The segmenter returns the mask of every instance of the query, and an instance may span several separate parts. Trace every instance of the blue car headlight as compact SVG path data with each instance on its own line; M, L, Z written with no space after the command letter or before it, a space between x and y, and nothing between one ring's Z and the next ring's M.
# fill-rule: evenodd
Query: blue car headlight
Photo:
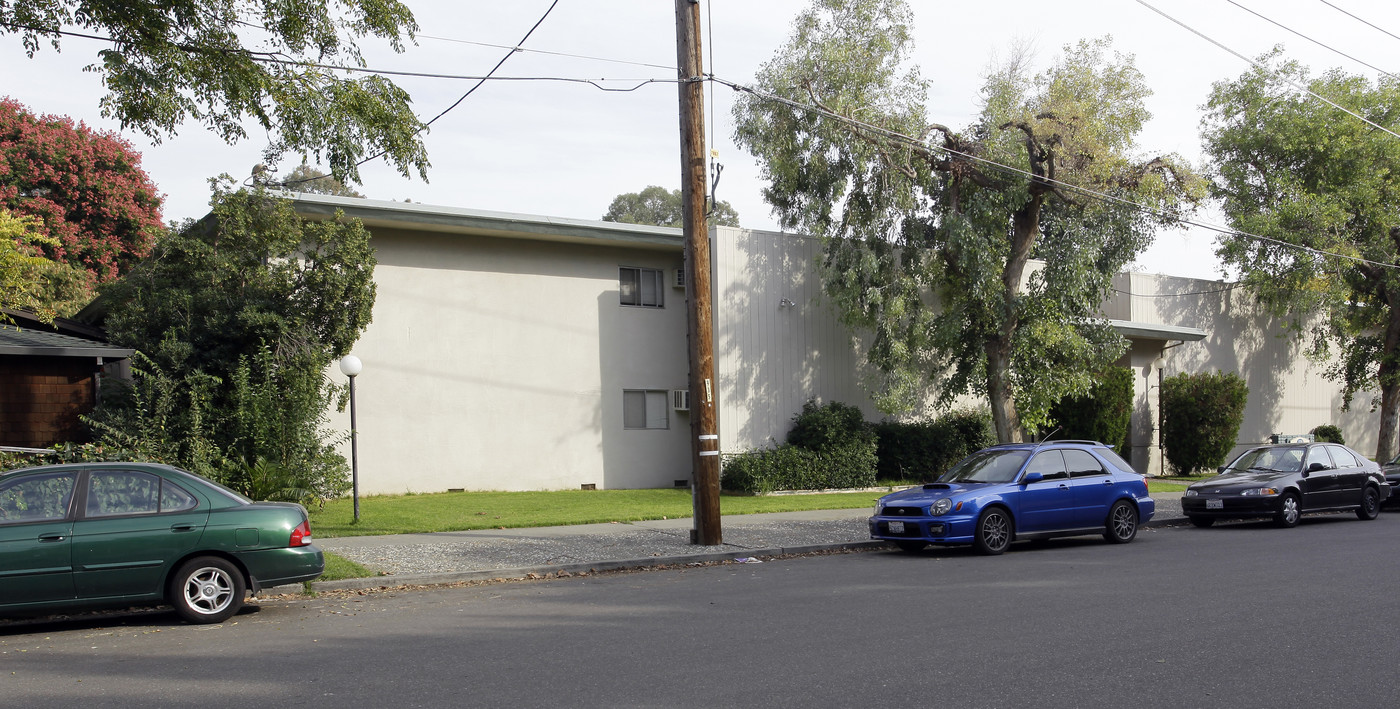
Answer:
M930 516L938 516L946 513L952 508L952 501L948 498L941 498L931 505L929 509Z
M1275 488L1269 487L1244 489L1240 494L1243 496L1268 496L1277 495L1279 491Z

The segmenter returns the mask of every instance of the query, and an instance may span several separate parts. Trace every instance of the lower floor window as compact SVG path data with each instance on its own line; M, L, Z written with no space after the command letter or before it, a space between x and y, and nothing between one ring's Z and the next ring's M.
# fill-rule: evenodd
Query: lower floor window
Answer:
M668 401L668 392L664 390L624 390L623 395L624 429L668 429L667 405Z

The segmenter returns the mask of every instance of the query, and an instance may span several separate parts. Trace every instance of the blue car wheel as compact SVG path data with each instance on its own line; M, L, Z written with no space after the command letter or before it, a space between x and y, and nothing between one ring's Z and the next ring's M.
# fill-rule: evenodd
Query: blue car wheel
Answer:
M1125 500L1119 500L1113 505L1108 515L1104 538L1109 542L1121 544L1131 542L1135 537L1138 527L1138 515L1134 506Z
M978 520L974 536L974 547L979 553L987 555L999 555L1006 551L1011 541L1013 531L1011 518L1005 509L998 507L991 507L984 511Z

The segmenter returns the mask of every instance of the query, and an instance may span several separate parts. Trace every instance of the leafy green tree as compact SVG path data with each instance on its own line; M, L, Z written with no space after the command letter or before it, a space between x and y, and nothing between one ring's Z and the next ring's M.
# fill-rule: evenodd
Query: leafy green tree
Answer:
M290 191L360 198L365 196L324 172L304 162L296 168L275 180L274 184Z
M235 191L226 183L216 186L212 213L203 220L188 222L157 244L153 255L121 280L102 286L108 334L113 343L133 347L142 353L134 388L125 396L108 397L93 419L101 444L188 467L249 491L282 490L293 496L323 497L340 493L348 467L334 449L334 436L325 427L327 406L343 400L342 391L323 374L332 361L346 354L369 322L376 291L372 278L375 260L364 226L341 218L315 222L302 221L287 200L275 199L261 189Z
M1164 379L1160 393L1160 405L1162 409L1162 424L1161 437L1165 458L1178 473L1188 475L1210 470L1224 463L1226 457L1236 444L1248 397L1248 386L1237 373L1205 372L1197 374L1185 373Z
M313 222L301 220L288 201L271 197L261 189L233 191L228 181L215 185L212 214L201 220L188 222L157 244L152 256L120 280L103 286L101 295L108 308L106 327L112 343L141 349L162 367L205 371L225 380L241 356L250 356L266 343L281 361L302 358L322 367L346 354L370 320L375 291L372 275L375 262L368 233L358 221L332 220Z
M412 113L409 94L381 76L350 75L329 65L365 66L357 41L373 36L400 52L418 28L409 8L397 0L336 0L332 2L285 2L281 0L170 0L163 2L83 2L79 0L13 0L0 4L0 35L17 35L31 58L47 42L56 51L64 34L99 35L111 42L87 69L100 74L109 93L101 99L102 114L159 142L188 120L198 121L232 144L248 136L243 123L250 119L270 136L264 159L271 165L287 152L309 154L328 165L338 180L358 182L357 161L381 151L406 177L413 169L426 179L427 157L418 133L424 125Z
M1143 102L1150 93L1130 57L1110 53L1107 39L1070 46L1047 71L1033 76L1023 53L991 72L982 89L982 114L963 132L929 121L924 103L927 84L911 63L910 8L901 0L817 0L797 19L790 41L759 71L754 92L742 93L735 106L736 140L759 157L768 184L763 193L785 227L824 237L824 288L846 324L871 332L868 360L881 374L872 388L882 411L906 410L933 385L945 407L969 392L987 397L999 440L1012 441L1045 422L1052 402L1090 389L1092 374L1118 358L1126 344L1097 313L1114 275L1146 247L1157 229L1203 193L1202 183L1176 155L1145 159L1135 153L1134 138L1149 115ZM1117 200L1136 201L1158 211L1146 211Z
M1131 369L1114 366L1100 373L1091 389L1086 395L1065 397L1053 406L1050 413L1051 425L1059 428L1056 438L1094 440L1118 447L1120 453L1124 452L1130 426L1134 392L1134 377Z
M93 130L66 117L34 115L16 101L0 98L0 205L16 215L34 217L38 231L47 236L40 245L45 256L89 272L98 283L121 275L148 252L162 230L160 193L141 167L139 154L125 141L114 134Z
M24 310L37 314L42 320L51 322L54 317L70 315L89 302L93 287L91 275L87 272L45 257L41 248L57 246L57 240L41 232L38 220L32 217L17 217L0 206L0 307ZM0 313L0 322L6 321L7 317Z
M1262 58L1272 69L1257 68L1214 86L1203 123L1204 147L1214 162L1214 189L1233 228L1265 239L1237 233L1222 238L1218 252L1224 262L1240 269L1242 279L1273 312L1288 317L1293 331L1310 342L1309 354L1329 364L1325 374L1342 385L1346 409L1358 391L1380 388L1377 460L1389 460L1396 450L1397 426L1400 422L1400 139L1292 88L1299 84L1392 131L1400 132L1400 82L1391 77L1375 83L1334 70L1314 79L1297 63L1279 63L1277 52Z
M680 190L666 191L662 186L649 186L638 193L627 193L619 195L614 199L602 220L612 222L664 226L681 228L683 220L683 204ZM713 205L708 220L711 224L739 227L739 218L730 203L720 200Z

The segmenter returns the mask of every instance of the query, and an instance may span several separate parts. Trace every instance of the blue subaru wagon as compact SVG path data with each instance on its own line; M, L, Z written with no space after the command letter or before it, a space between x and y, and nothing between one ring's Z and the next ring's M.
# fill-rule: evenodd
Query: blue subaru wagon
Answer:
M1064 440L1038 443L1004 444L984 449L961 460L932 483L882 496L869 523L871 537L888 541L911 553L930 545L970 545L983 554L1002 554L1012 541L1101 533L1110 543L1131 543L1140 525L1153 516L1156 504L1149 496L1145 479L1107 445L1092 441Z

